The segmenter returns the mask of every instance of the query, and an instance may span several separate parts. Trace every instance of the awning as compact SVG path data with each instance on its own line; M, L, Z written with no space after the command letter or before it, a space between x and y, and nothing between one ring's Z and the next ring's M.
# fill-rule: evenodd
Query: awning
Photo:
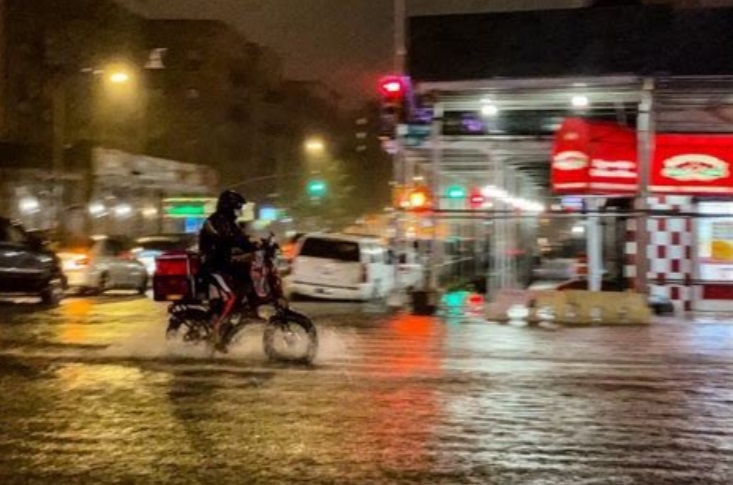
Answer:
M553 191L560 193L589 194L633 194L638 191L639 185L637 163L637 140L636 133L633 129L613 123L586 120L579 118L570 118L565 120L556 134L552 160L551 178Z
M556 134L553 151L551 177L553 191L557 193L608 195L634 195L639 190L637 135L634 129L620 125L577 118L570 118L565 120ZM655 135L651 162L649 191L656 193L700 195L733 195L733 135L723 134L663 134Z

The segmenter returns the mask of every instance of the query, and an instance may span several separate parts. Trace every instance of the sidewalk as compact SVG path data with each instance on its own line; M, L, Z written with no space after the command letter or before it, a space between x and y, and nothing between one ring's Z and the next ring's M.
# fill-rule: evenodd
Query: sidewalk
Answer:
M729 312L688 312L670 316L655 316L652 320L652 324L680 324L684 323L693 324L723 324L728 323L733 324L733 313Z

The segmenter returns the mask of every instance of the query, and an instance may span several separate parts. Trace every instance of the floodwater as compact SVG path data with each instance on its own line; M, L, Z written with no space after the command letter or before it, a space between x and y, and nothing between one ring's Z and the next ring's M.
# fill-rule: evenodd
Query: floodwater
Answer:
M313 367L292 367L268 363L261 352L261 329L254 327L241 345L226 356L212 357L206 350L164 341L165 308L143 298L72 299L49 312L24 303L0 304L0 484L54 483L291 484L413 483L418 484L733 484L733 326L724 320L693 324L668 321L647 327L519 328L472 320L439 321L433 318L386 314L360 305L303 303L299 307L314 318L321 335L321 354Z

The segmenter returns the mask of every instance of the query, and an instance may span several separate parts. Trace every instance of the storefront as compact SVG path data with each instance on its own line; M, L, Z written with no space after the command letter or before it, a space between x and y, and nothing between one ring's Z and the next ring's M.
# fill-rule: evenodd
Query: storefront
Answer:
M649 196L646 201L647 212L630 219L625 240L625 275L631 288L638 278L638 268L646 268L649 293L671 299L682 311L733 311L733 136L726 134L674 134L660 133L654 135L649 176ZM552 179L554 192L599 196L639 196L638 174L639 170L635 131L627 127L578 119L567 119L557 132L553 152ZM649 236L646 251L639 251L639 225L644 223Z

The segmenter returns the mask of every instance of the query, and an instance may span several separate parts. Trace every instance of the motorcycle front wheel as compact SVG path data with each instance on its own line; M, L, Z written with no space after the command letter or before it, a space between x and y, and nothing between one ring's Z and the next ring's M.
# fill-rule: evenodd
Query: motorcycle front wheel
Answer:
M307 316L288 310L274 315L267 322L263 337L264 350L270 360L288 363L306 365L312 363L316 356L318 349L318 340L317 331L312 321Z

